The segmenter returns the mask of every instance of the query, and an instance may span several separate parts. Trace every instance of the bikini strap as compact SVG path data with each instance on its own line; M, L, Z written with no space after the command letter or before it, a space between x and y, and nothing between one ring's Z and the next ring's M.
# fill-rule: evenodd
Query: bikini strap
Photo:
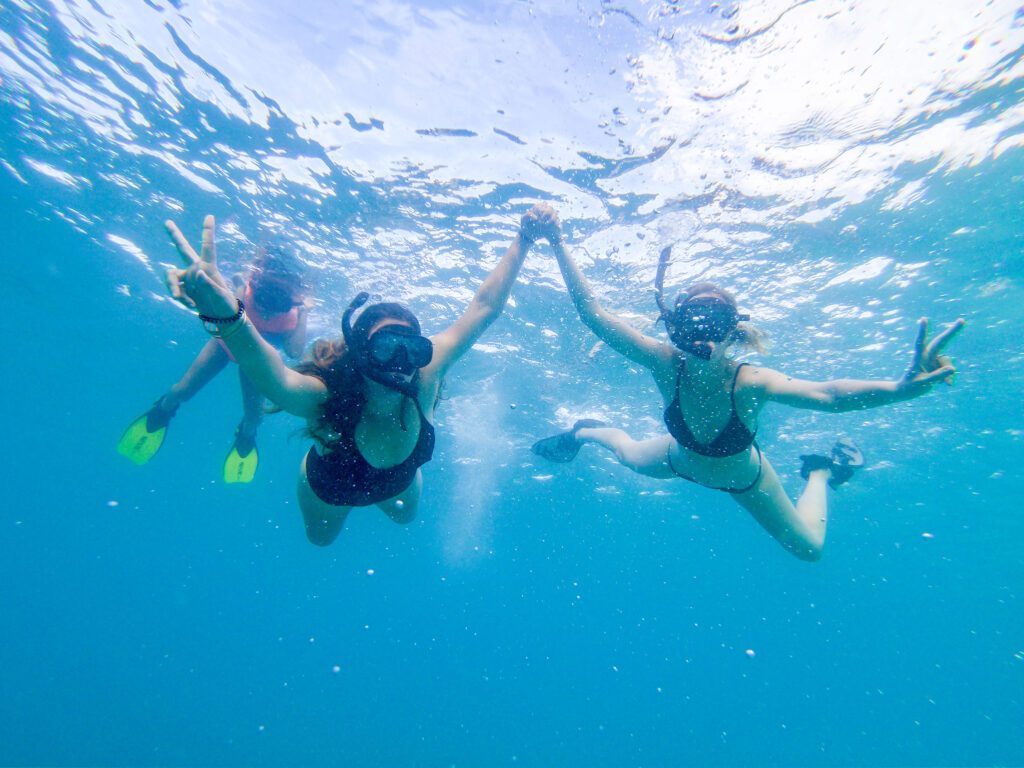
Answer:
M416 409L422 421L426 419L425 415L420 404L418 396L407 395L413 402Z
M739 415L736 409L735 396L736 385L740 371L744 367L750 365L747 363L740 363L735 370L731 391L731 405L734 414Z

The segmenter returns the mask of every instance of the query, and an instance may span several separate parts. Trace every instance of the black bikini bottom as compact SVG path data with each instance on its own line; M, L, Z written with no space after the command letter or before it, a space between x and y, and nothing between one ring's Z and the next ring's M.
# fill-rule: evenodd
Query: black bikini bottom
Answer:
M671 457L671 450L673 443L670 443L666 456L667 463L672 472L677 476L683 479L713 490L721 491L736 495L745 493L753 489L757 484L761 477L763 469L763 458L759 447L755 441L753 444L757 453L758 463L757 474L749 485L742 488L726 488L711 486L707 485L679 472L673 465Z

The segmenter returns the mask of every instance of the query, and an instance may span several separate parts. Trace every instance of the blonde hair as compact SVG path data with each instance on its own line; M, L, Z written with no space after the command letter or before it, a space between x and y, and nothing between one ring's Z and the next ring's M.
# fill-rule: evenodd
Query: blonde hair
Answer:
M730 335L728 342L729 346L737 346L746 348L754 351L761 355L766 354L766 334L753 324L749 322L740 322Z

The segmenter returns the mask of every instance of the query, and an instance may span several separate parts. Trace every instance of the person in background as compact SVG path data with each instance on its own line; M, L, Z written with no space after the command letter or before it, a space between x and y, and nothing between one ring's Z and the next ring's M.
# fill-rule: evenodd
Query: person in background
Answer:
M269 344L293 358L301 357L306 343L307 296L297 261L280 246L272 245L260 249L248 274L236 277L235 297L245 305L252 326ZM145 464L159 451L170 423L180 405L194 396L235 359L223 340L211 338L204 346L182 378L160 397L148 411L133 422L124 433L118 445L118 451L136 464ZM226 483L247 483L252 481L258 466L259 455L256 445L257 431L264 414L264 399L244 370L239 368L239 377L244 415L236 430L234 442L224 462L223 477Z
M760 412L769 402L818 411L841 412L878 407L923 396L939 381L950 382L955 369L941 351L965 325L958 319L929 342L927 320L920 319L911 365L900 378L884 382L847 379L819 382L798 379L768 368L736 361L733 354L744 347L760 348L758 333L729 292L706 281L691 286L678 296L671 310L665 305L662 288L671 248L662 251L656 279L656 297L671 344L647 336L604 308L564 246L557 218L553 216L543 234L550 242L574 304L583 322L607 345L651 372L664 400L664 422L669 434L638 442L623 431L590 419L577 421L571 430L536 442L533 452L554 462L571 462L583 444L593 443L613 452L620 463L638 473L657 478L678 478L727 493L792 554L804 560L819 560L825 540L828 513L827 487L836 488L848 480L864 458L849 439L839 439L828 455L802 455L801 474L807 484L795 504L787 495L774 468L755 440Z

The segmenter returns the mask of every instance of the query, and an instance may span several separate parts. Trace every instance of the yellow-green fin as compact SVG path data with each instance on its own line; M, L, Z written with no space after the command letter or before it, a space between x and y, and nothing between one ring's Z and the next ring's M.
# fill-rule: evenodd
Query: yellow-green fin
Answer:
M138 465L146 464L159 450L166 434L166 426L162 426L152 431L147 428L147 420L148 414L144 414L131 424L124 433L118 444L117 449L120 454Z
M243 457L235 446L228 455L224 464L223 476L226 483L248 483L252 481L258 466L258 453L255 447Z

